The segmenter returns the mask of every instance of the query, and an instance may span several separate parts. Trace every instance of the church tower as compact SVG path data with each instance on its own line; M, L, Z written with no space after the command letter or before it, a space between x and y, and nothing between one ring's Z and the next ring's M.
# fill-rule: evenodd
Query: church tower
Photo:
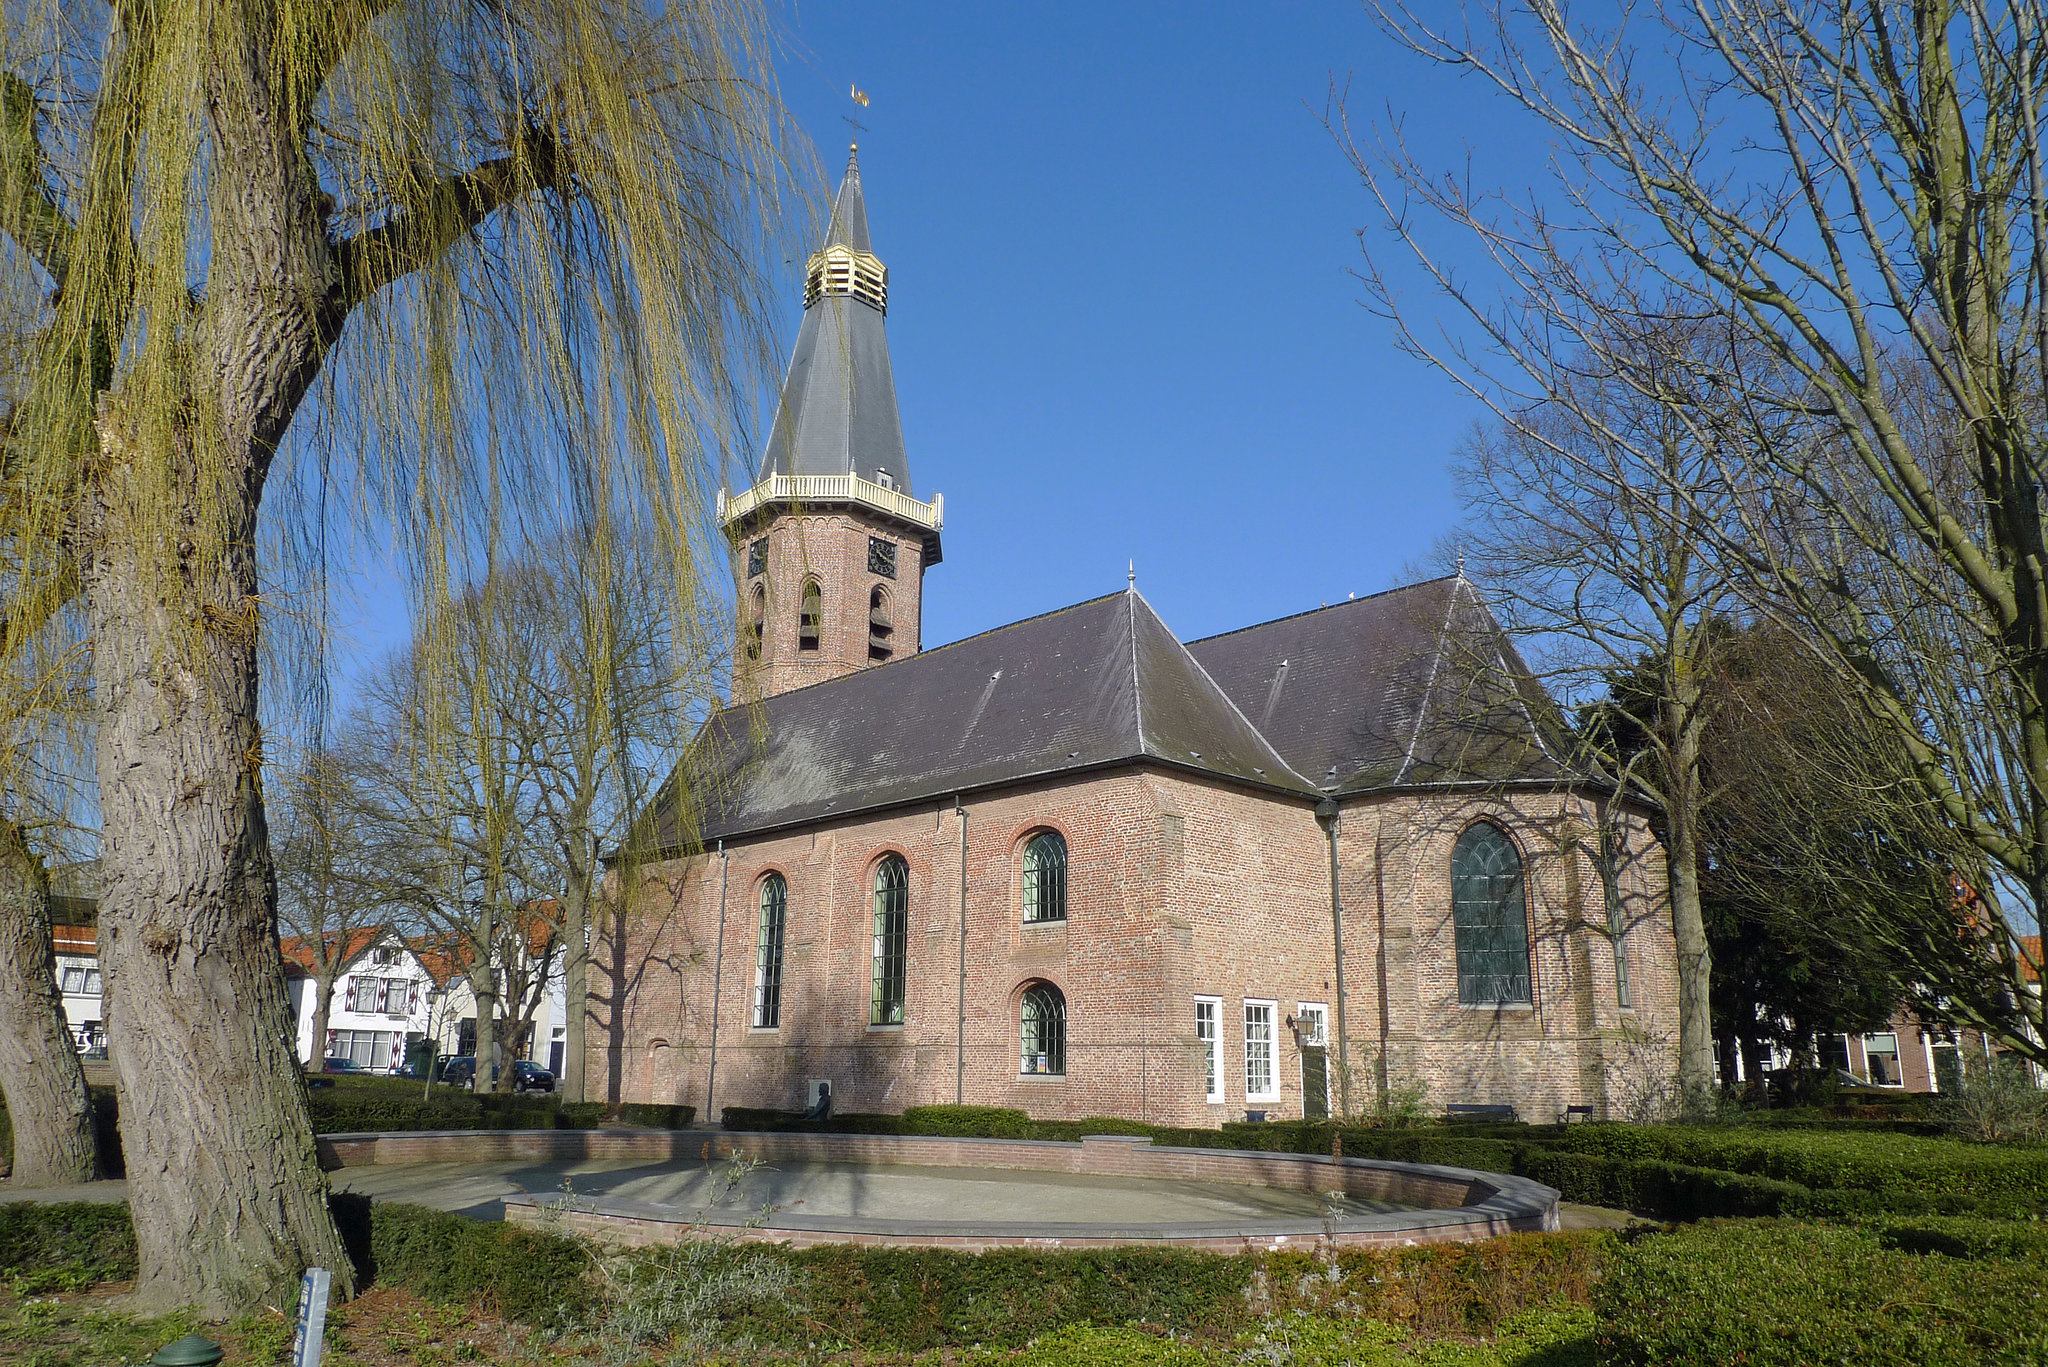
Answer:
M920 501L912 491L886 339L888 271L871 249L855 147L837 194L825 242L807 261L803 319L780 399L780 407L753 486L735 495L719 494L718 517L734 548L740 632L734 667L734 698L766 696L837 677L919 652L922 573L941 559L942 496Z

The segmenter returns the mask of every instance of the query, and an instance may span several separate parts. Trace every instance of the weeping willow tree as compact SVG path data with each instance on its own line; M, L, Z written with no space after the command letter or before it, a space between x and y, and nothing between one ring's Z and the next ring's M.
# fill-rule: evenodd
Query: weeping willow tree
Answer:
M760 15L744 0L413 0L171 0L103 5L34 0L8 10L0 46L0 271L8 406L0 459L14 563L61 567L5 584L5 631L14 639L76 601L90 631L103 863L100 941L140 1268L137 1301L220 1313L281 1295L309 1263L348 1279L293 1058L262 801L257 661L267 613L298 588L258 573L266 487L283 479L396 553L422 609L445 603L522 538L561 535L601 548L625 516L659 530L664 570L644 591L697 597L704 485L768 356L759 262L776 259L789 168Z

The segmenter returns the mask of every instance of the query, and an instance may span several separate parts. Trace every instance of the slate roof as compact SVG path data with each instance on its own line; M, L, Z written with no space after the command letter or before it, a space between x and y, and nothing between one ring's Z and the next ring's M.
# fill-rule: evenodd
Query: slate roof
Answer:
M1467 583L1447 578L1183 645L1134 589L1008 625L962 641L722 712L707 724L651 809L654 845L671 850L772 829L1112 764L1150 760L1311 800L1396 786L1479 781L1556 782L1564 774L1543 734L1555 710Z
M1481 781L1555 782L1563 777L1562 722L1549 698L1467 580L1453 575L1191 642L1188 649L1295 768L1338 795L1402 786Z
M1142 758L1313 797L1313 785L1294 772L1222 692L1134 589L1029 619L845 677L768 697L754 708L734 707L714 716L693 743L691 792L698 795L697 835L703 842L862 810L943 798L997 784ZM683 848L690 822L677 819L677 779L672 777L655 806L657 847Z
M885 469L898 489L910 492L911 484L882 312L854 295L824 293L809 305L804 315L757 480L774 475L858 475L875 483ZM868 253L869 233L857 161L851 157L834 206L825 246L840 243Z

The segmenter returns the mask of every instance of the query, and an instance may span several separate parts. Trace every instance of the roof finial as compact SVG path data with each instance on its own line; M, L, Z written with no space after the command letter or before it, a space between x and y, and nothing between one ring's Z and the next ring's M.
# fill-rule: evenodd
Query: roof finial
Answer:
M1465 555L1461 545L1456 552L1456 576L1461 579L1465 577Z
M1127 577L1129 588L1135 590L1135 563L1133 558L1129 563L1129 567Z
M850 98L855 105L865 109L870 103L869 97L855 85L850 85ZM865 126L857 121L856 117L849 115L841 115L843 121L847 122L855 133L867 131ZM857 139L850 142L850 161L858 149Z

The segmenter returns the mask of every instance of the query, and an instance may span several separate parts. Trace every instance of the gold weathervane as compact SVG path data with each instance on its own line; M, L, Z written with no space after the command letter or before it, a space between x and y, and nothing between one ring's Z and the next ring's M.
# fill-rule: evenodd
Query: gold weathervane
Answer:
M850 85L850 98L856 106L865 109L870 105L869 96L855 85ZM841 116L855 133L863 133L868 130L852 115ZM857 140L852 146L857 150Z

